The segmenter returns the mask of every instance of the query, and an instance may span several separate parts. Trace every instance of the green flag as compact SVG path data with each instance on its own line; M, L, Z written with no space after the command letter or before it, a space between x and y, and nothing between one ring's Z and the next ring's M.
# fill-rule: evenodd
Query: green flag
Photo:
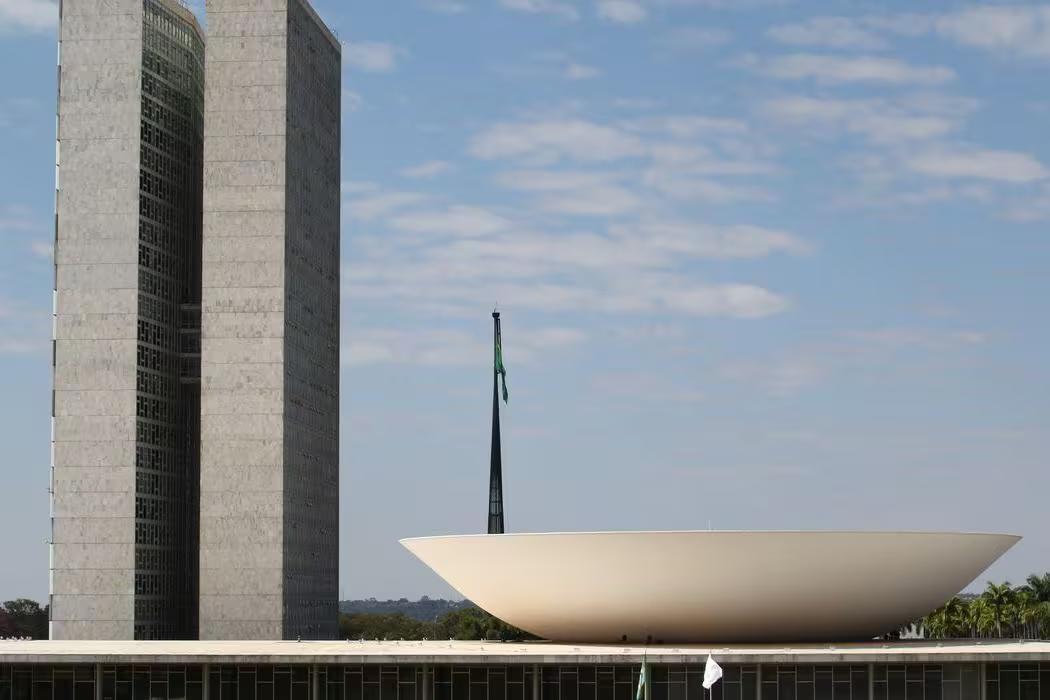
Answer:
M501 342L501 331L498 330L496 335L495 352L495 371L501 376L502 384L502 396L505 403L507 403L509 398L506 382L506 370L503 361Z

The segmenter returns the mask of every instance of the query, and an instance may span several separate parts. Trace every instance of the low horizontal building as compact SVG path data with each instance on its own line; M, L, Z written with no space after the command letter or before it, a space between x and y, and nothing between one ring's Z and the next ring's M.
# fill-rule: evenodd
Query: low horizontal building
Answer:
M907 642L796 645L662 646L434 641L350 641L336 642L255 642L194 641L160 642L0 641L0 700L634 700L643 657L650 666L649 700L1050 700L1050 642L1019 641ZM701 687L704 665L709 652L724 669L724 677L708 692Z

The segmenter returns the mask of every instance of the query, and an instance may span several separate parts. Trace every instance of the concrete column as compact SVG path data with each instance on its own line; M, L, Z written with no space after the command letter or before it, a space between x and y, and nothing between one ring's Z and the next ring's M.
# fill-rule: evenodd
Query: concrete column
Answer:
M422 700L430 700L431 694L430 671L429 665L425 664L422 667L422 689L421 696Z
M756 681L756 700L762 700L763 668L761 664L757 664ZM867 700L871 700L870 698Z
M875 665L872 663L867 664L867 686L868 700L874 700L874 669Z
M983 662L979 662L978 668L979 696L980 700L987 700L987 664Z
M102 700L103 696L103 673L101 664L95 663L95 691L94 696L95 700Z
M202 664L202 671L203 684L202 693L202 700L209 700L209 682L210 664Z
M541 680L540 665L533 665L532 673L533 677L532 700L541 700Z
M312 700L321 700L320 667L318 664L314 664L311 669L312 680L312 687L311 696Z

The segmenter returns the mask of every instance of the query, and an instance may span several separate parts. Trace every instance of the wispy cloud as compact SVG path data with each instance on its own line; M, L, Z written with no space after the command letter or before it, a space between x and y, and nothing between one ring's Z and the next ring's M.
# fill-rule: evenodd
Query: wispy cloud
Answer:
M1009 151L969 148L961 149L941 148L917 154L907 159L908 167L918 173L937 177L981 179L1015 183L1027 183L1045 179L1050 173L1042 163L1028 154Z
M517 158L541 162L555 161L564 159L595 162L616 160L624 158L644 155L645 147L637 138L617 128L577 119L498 123L485 129L474 138L470 146L471 155L484 159Z
M799 53L779 56L764 59L752 56L744 57L739 63L769 77L782 80L803 80L810 79L824 84L877 83L901 85L939 85L953 80L956 74L949 67L913 65L897 59L874 56L847 56L824 54Z
M491 338L456 330L426 328L407 330L372 328L357 328L347 339L342 362L352 366L387 364L399 364L429 366L467 366L476 365L491 353ZM561 351L582 344L586 339L586 334L575 327L548 327L520 328L514 344L507 357L508 362L529 364L544 354Z
M381 73L390 72L396 69L399 61L406 55L405 50L390 43L375 41L348 41L343 43L343 50L342 54L344 63L353 68L366 72Z
M359 195L347 201L347 212L351 218L369 221L377 219L411 206L426 203L431 199L429 195L417 192L375 189L359 190L351 192ZM344 193L346 190L347 183L344 183Z
M853 18L824 16L810 18L800 22L772 27L767 31L767 35L777 41L788 45L853 50L868 50L885 48L888 44L881 36L860 24Z
M484 208L464 205L454 205L443 209L412 212L398 215L390 219L389 223L393 228L403 231L417 233L442 234L457 237L475 237L495 233L509 228L510 221Z
M732 41L733 35L727 30L721 28L709 27L688 26L674 29L663 35L658 42L660 48L666 52L687 52L708 50L726 45Z
M467 5L463 2L456 0L422 0L422 4L425 8L438 13L447 14L461 14L467 11Z
M634 0L598 0L596 7L597 14L600 18L621 24L633 24L647 19L648 13L643 4Z
M566 65L564 73L565 77L570 80L582 80L595 78L601 75L601 70L596 67L579 63L572 62Z
M779 121L813 130L821 130L823 134L844 132L858 135L877 143L900 143L942 137L959 128L962 118L975 107L970 100L954 100L944 103L927 100L874 98L860 99L819 98L807 96L787 96L768 100L762 104L763 112Z
M577 21L580 17L580 13L574 5L560 0L500 0L500 4L506 8L516 11L537 14L547 14L568 21Z
M1044 5L1014 6L973 6L941 16L934 22L938 33L963 45L995 52L1028 57L1045 58L1050 57L1050 8Z
M401 174L405 177L413 179L431 179L450 172L454 170L455 166L451 163L447 161L431 160L401 170Z
M0 208L0 234L9 233L28 233L40 231L43 227L41 221L36 218L28 208L18 205L5 205Z
M51 0L0 0L0 32L4 33L17 32L51 32L58 24L58 3Z

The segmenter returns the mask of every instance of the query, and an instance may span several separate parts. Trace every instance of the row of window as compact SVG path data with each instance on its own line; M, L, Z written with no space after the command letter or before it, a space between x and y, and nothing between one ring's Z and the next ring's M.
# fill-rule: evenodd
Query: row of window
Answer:
M308 664L293 666L213 665L205 675L201 666L102 666L102 700L201 700L206 682L210 700L423 700L423 685L429 685L429 697L435 700L531 700L537 680L529 666L436 666L425 676L420 666L337 665L319 667L317 681L321 696L312 699L313 674ZM887 700L943 700L980 697L979 671L976 664L876 665L871 687L880 698L880 684L887 685ZM775 665L762 666L762 700L811 697L815 700L868 700L867 666L791 666L787 673ZM633 700L638 682L638 666L546 666L542 666L535 691L542 700ZM709 691L702 689L703 667L699 665L666 666L650 665L650 699L655 700L757 700L758 667L724 665L724 678ZM91 666L0 666L0 700L93 700L96 669ZM985 691L988 700L1046 700L1050 691L1050 664L987 664ZM177 597L167 601L146 599L135 608L144 620L153 615L191 617L190 608ZM164 626L162 621L142 628L144 634ZM319 624L303 618L303 629Z

